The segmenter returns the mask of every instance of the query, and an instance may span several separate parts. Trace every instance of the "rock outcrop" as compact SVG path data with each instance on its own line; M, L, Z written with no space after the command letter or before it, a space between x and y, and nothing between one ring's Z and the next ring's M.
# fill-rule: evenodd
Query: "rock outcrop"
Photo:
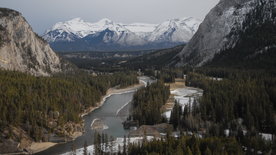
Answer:
M19 12L12 10L4 8L0 8L0 68L8 70L14 70L29 73L36 76L48 76L54 73L61 72L61 60L57 55L50 47L46 41L45 41L35 33L33 32L31 27L25 19Z

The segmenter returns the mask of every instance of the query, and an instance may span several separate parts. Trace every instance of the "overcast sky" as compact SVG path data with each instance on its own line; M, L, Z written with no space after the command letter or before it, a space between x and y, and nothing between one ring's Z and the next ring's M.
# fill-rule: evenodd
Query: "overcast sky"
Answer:
M47 29L57 22L69 20L73 18L80 17L86 21L95 22L103 18L108 18L116 22L127 23L139 22L150 23L160 23L168 19L183 17L194 17L203 20L208 11L217 4L219 0L0 0L0 6L14 9L20 11L37 33L42 34Z

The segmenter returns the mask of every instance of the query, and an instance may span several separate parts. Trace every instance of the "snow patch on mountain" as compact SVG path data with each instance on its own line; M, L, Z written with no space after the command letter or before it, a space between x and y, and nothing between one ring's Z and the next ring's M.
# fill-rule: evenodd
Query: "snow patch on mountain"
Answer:
M80 18L74 18L74 19L64 22L60 22L54 25L51 29L47 30L44 36L42 37L45 39L49 42L60 41L73 41L75 37L76 38L83 38L91 34L95 34L98 32L103 31L107 29L111 30L117 33L117 34L124 31L128 31L126 28L119 24L117 24L110 20L106 18L103 19L95 23L92 23L86 22ZM71 34L71 38L70 35L66 35L66 33Z
M162 42L166 41L177 42L188 42L197 30L199 26L200 22L199 20L189 17L190 18L174 19L168 20L158 25L154 31L150 34L148 40L152 42Z
M68 21L63 23L64 22L60 22L54 25L52 29L47 32L54 30L60 30L68 33L72 33L81 37L84 37L93 31L93 25L89 23L86 22L80 18L75 18L73 19ZM94 31L98 31L96 30L94 30Z

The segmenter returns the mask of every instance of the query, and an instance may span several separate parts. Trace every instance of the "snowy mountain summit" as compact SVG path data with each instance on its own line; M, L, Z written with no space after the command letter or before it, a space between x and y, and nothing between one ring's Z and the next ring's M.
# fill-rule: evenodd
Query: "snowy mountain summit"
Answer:
M56 23L53 27L47 30L43 36L43 38L49 42L53 49L60 51L99 50L99 51L106 50L130 50L143 49L162 48L166 48L185 43L187 43L197 30L201 21L191 17L190 18L172 19L164 22L160 24L154 24L138 23L128 24L116 23L109 19L105 18L97 22L93 23L87 22L79 18L75 18L71 20L63 22Z

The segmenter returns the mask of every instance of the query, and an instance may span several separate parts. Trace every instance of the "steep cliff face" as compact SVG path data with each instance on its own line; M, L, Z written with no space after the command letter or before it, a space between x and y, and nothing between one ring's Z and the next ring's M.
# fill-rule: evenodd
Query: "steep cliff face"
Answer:
M10 70L14 70L29 73L33 75L40 76L48 76L53 73L60 72L61 70L61 65L60 58L52 50L48 44L35 33L33 32L31 27L20 13L16 11L4 8L0 8L0 68Z
M221 0L208 14L201 25L196 33L188 44L184 48L175 58L175 62L179 66L189 65L196 66L200 66L212 60L216 54L220 53L226 49L230 49L235 47L240 40L240 34L252 26L252 23L256 23L262 25L264 20L276 20L272 15L274 10L273 9L275 6L275 1L265 0ZM248 19L248 15L254 14L259 6L263 6L263 9L258 12L264 15L262 20L254 18ZM247 23L244 22L247 20Z

